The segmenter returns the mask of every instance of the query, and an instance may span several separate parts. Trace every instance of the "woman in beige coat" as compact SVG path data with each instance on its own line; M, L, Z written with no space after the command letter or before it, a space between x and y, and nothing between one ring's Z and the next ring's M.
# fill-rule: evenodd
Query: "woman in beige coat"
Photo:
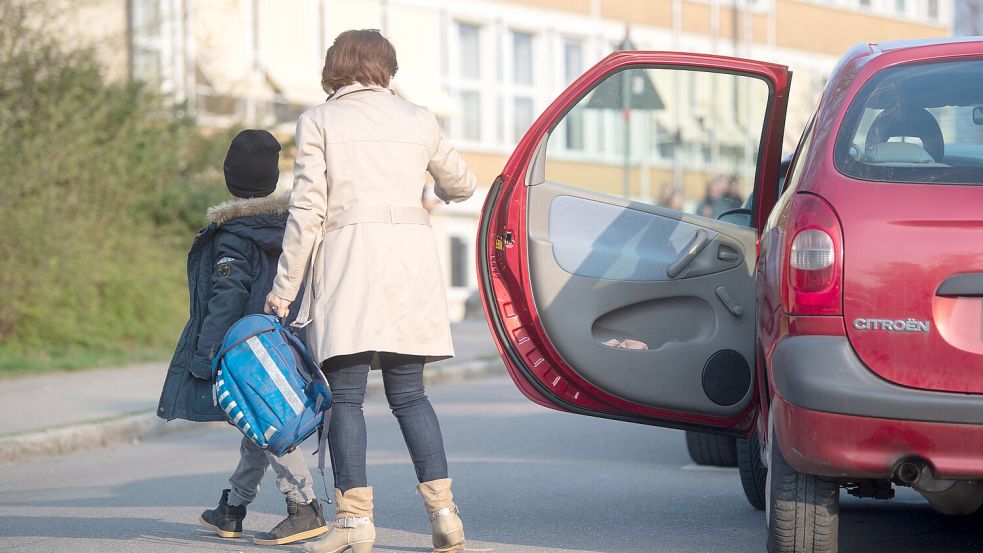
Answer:
M411 456L433 530L434 551L443 553L463 550L464 530L451 494L445 452L437 418L424 392L422 372L426 362L453 356L443 277L427 210L420 205L428 171L435 178L435 194L446 202L467 200L473 193L476 178L445 139L432 112L398 98L387 87L397 68L394 47L376 30L342 32L327 53L321 84L330 95L326 102L303 113L298 120L294 187L276 280L267 302L267 310L284 316L293 309L285 298L295 298L303 283L306 289L297 316L298 325L309 324L307 339L331 386L334 405L328 432L337 508L333 532L307 550L329 553L370 551L376 536L372 518L372 489L366 481L366 431L362 408L368 370L381 368L388 401L398 421Z

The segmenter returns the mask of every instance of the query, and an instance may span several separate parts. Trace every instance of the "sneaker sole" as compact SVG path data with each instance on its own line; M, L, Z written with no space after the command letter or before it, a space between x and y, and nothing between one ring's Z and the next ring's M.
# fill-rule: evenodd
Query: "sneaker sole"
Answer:
M242 532L229 531L223 530L207 522L202 518L200 516L198 521L200 525L207 529L212 531L222 538L239 538L242 536Z
M282 545L291 543L302 540L313 538L324 534L328 532L329 527L326 525L322 527L280 538L272 539L262 539L255 536L253 542L258 545Z

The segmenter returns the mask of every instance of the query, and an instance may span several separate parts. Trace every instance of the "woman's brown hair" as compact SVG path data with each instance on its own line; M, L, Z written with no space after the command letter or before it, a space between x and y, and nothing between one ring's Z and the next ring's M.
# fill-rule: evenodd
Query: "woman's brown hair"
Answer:
M327 51L322 76L322 88L329 94L344 86L358 82L364 85L374 85L388 87L391 79L395 74L398 68L395 49L392 44L375 29L343 31Z

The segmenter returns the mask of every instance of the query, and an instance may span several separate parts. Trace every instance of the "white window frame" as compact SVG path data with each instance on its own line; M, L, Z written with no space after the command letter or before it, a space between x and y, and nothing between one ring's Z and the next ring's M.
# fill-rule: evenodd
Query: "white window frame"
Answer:
M489 116L495 97L484 84L490 80L489 72L493 69L486 61L493 47L487 23L464 18L455 17L450 20L450 28L447 34L452 47L448 48L448 62L445 76L446 84L457 107L456 116L450 118L449 134L463 147L472 147L486 143L494 133L494 121ZM463 24L478 28L478 54L479 62L477 79L462 76L460 72L461 63L460 50L460 28ZM476 92L479 96L479 130L477 139L463 137L464 126L463 107L460 102L461 92Z
M532 124L542 110L543 102L541 95L543 89L547 87L542 73L546 66L543 59L544 44L541 33L535 30L510 26L504 29L503 37L505 45L501 64L503 76L503 109L499 117L503 119L504 139L506 144L515 145L523 136L515 131L516 116L515 103L518 98L527 98L532 100L532 118L529 123ZM514 36L518 33L525 34L531 37L532 58L531 63L531 83L526 84L515 83L514 48Z

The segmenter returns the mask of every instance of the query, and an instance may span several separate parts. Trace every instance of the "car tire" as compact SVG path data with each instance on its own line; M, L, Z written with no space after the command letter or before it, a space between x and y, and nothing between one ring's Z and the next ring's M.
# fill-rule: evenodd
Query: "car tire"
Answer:
M737 439L736 445L738 466L745 495L750 505L756 510L765 511L766 504L767 468L761 460L761 453L759 440L757 434L748 439Z
M690 457L696 464L701 465L728 467L734 467L738 464L736 445L736 438L698 432L686 431L686 439L687 447Z
M784 458L772 433L769 469L770 489L768 511L768 532L767 553L836 553L838 548L839 484L811 475L800 473L790 466Z

